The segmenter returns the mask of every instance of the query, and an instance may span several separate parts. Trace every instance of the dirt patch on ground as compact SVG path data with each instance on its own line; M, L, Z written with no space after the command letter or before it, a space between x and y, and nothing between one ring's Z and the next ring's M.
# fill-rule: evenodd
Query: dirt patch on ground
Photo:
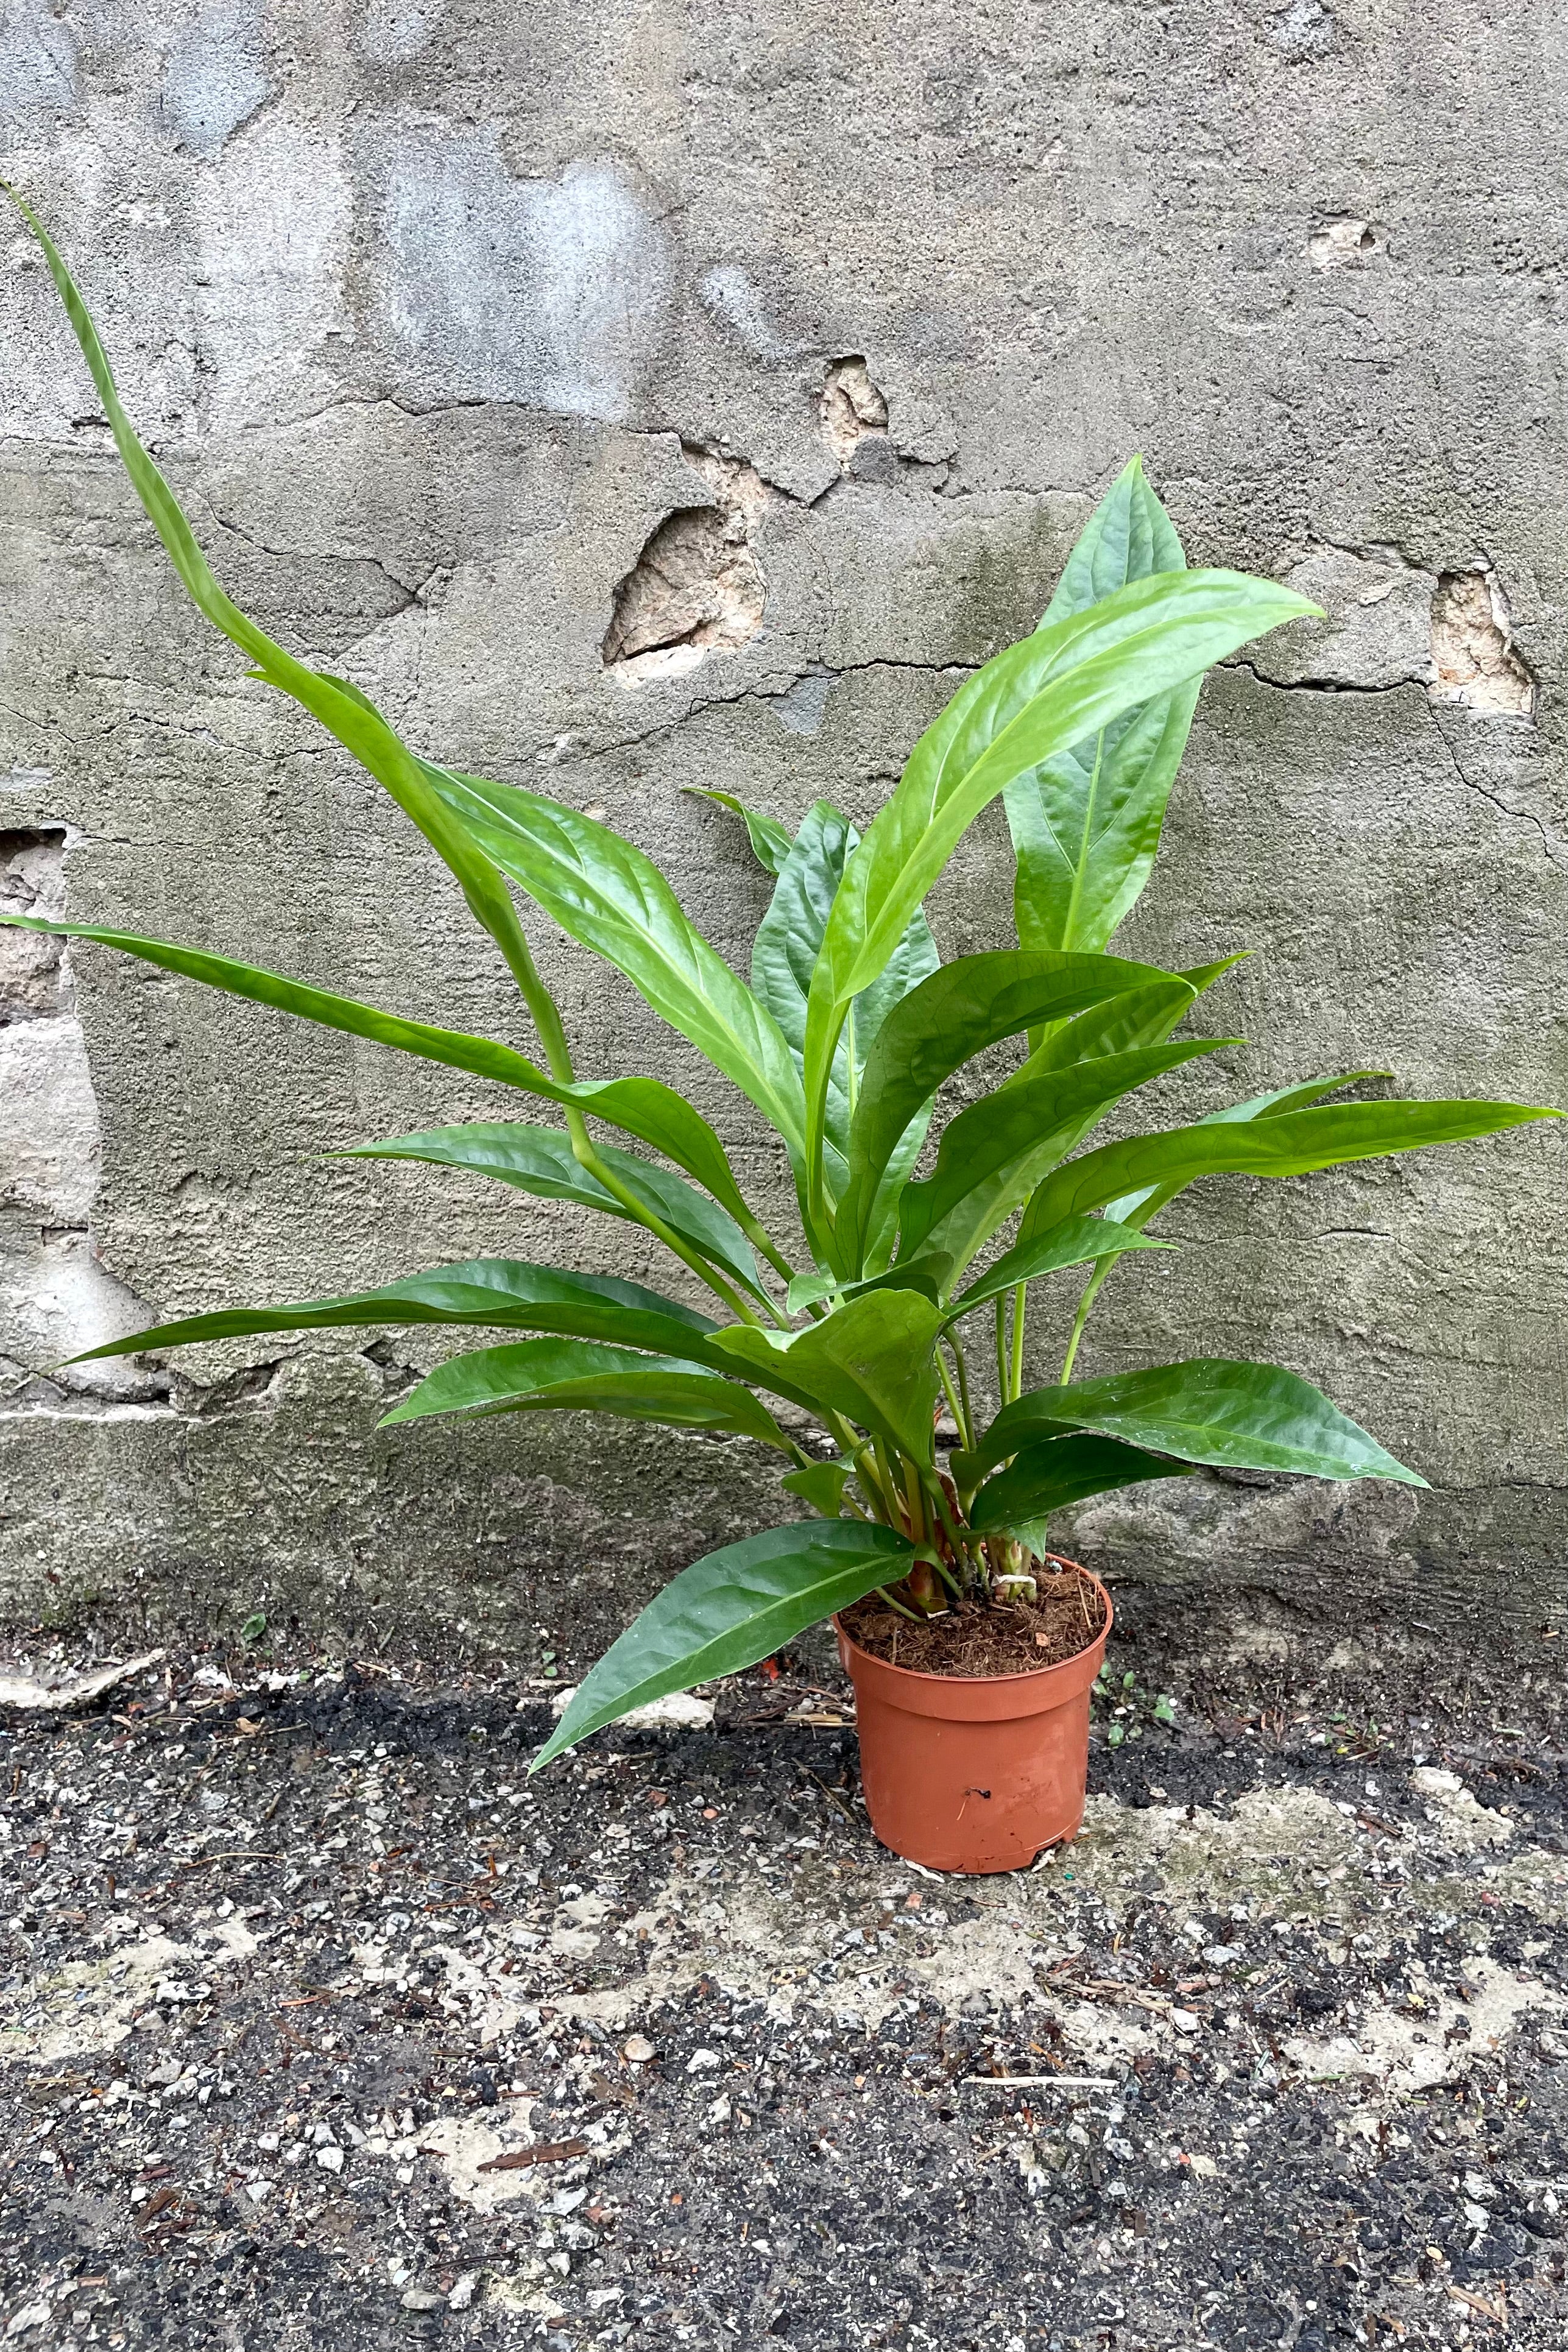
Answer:
M909 1671L971 1679L1042 1671L1079 1654L1094 1641L1105 1621L1104 1602L1099 1586L1072 1562L1047 1560L1037 1576L1036 1601L957 1602L940 1616L914 1622L872 1595L843 1613L843 1623L857 1645L875 1657Z

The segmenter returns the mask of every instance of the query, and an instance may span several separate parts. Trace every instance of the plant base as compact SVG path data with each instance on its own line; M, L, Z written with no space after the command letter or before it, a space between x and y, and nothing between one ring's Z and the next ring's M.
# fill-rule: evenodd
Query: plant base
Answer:
M980 1874L1026 1867L1045 1847L1074 1837L1081 1822L1086 1784L1089 1692L1101 1665L1113 1614L1109 1593L1092 1578L1104 1601L1104 1621L1088 1646L1058 1664L1034 1672L994 1677L948 1676L898 1668L860 1650L836 1617L841 1660L855 1686L864 1794L878 1840L901 1857L936 1870Z

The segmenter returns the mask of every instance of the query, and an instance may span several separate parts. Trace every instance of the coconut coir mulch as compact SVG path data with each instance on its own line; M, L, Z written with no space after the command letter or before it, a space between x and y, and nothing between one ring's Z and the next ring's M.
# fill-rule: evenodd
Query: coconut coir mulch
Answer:
M1104 1603L1098 1587L1074 1563L1047 1560L1037 1571L1037 1601L987 1603L965 1600L935 1618L914 1622L895 1612L874 1594L843 1613L843 1622L857 1645L879 1659L910 1671L961 1677L995 1676L1046 1669L1075 1655L1095 1640L1104 1622Z

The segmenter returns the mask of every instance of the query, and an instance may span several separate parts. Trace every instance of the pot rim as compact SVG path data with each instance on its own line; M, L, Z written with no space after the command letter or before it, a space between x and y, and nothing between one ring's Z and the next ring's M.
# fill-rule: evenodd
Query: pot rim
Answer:
M1004 1675L944 1675L897 1666L864 1649L843 1623L840 1612L834 1612L831 1621L841 1640L873 1669L912 1685L937 1685L956 1691L967 1687L990 1690L1041 1683L1051 1675L1067 1673L1079 1664L1096 1646L1105 1644L1114 1623L1114 1609L1110 1591L1099 1575L1066 1556L1049 1552L1042 1557L1076 1570L1097 1587L1106 1610L1103 1622L1079 1650L1051 1664Z

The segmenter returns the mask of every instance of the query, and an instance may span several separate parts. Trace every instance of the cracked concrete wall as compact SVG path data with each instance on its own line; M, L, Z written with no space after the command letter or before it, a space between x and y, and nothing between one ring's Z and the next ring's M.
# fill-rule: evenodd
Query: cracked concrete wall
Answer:
M1254 650L1206 687L1159 872L1126 943L1175 963L1253 949L1208 1017L1250 1038L1182 1082L1194 1108L1312 1071L1378 1064L1411 1089L1564 1100L1563 314L1568 305L1568 30L1546 0L1395 10L1378 0L1226 0L1205 11L916 5L898 25L866 8L502 8L493 0L8 2L0 15L0 152L78 264L138 415L233 593L290 645L358 679L438 754L601 811L658 855L720 949L743 968L765 890L734 822L681 788L726 787L790 819L826 792L864 822L963 672L1032 625L1096 490L1140 447L1194 556L1291 578L1331 614ZM764 1465L741 1446L578 1425L374 1434L376 1409L437 1351L426 1339L255 1343L82 1387L51 1372L62 1337L228 1300L340 1289L476 1251L505 1250L670 1280L627 1234L434 1171L321 1160L345 1141L502 1108L493 1093L79 947L44 1011L1 1025L0 1176L0 1587L10 1612L276 1617L586 1644L662 1571L783 1507ZM1215 1181L1171 1220L1189 1246L1113 1284L1090 1359L1258 1351L1314 1376L1433 1481L1430 1494L1197 1479L1087 1508L1076 1536L1097 1562L1268 1609L1309 1643L1377 1620L1441 1634L1550 1619L1564 1602L1562 1141L1550 1130L1281 1187ZM130 498L35 253L15 229L0 238L0 818L12 893L62 890L75 913L224 947L409 1012L521 1037L517 1013L450 887L400 817L194 618ZM647 1066L689 1088L782 1218L784 1176L740 1101L615 979L536 927L587 1071ZM1009 860L994 815L931 910L947 953L1003 936Z

